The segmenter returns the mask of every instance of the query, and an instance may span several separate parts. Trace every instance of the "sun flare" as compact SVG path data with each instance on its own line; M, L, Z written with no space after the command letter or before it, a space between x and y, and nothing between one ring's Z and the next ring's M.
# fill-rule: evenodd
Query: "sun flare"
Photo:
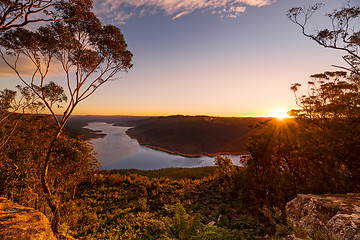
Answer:
M275 110L273 114L272 115L272 116L277 118L280 119L288 118L289 116L287 112L287 110L282 109L279 109Z

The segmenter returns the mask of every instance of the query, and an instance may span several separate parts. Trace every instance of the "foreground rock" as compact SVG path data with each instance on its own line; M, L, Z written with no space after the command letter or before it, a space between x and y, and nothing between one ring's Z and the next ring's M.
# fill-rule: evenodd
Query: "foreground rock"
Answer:
M24 207L18 204L16 204L4 198L0 198L0 239L5 240L56 240L51 229L48 219L42 213L31 208Z
M306 195L300 194L293 200L286 205L286 213L291 223L295 229L302 230L311 235L315 234L324 236L328 239L360 240L360 193L353 194L337 195Z

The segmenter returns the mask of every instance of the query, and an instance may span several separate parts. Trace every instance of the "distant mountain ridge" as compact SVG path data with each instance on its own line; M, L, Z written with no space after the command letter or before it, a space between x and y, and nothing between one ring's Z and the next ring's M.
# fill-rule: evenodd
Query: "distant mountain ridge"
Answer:
M175 115L177 116L159 117L148 122L127 130L127 134L132 138L135 138L142 145L161 150L182 155L191 156L227 154L247 154L247 148L248 138L252 131L248 126L255 125L259 122L271 118L247 117L238 118L232 117L191 116Z

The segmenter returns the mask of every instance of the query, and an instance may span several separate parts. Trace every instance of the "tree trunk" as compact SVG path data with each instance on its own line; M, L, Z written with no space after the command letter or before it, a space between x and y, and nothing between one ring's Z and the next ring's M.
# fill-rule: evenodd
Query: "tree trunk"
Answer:
M48 171L51 159L51 155L53 147L54 147L57 140L60 135L62 128L59 128L56 134L53 138L49 146L46 156L42 173L41 180L43 191L45 195L46 200L53 214L53 217L51 222L51 226L55 236L58 236L60 232L59 230L60 226L60 222L61 218L60 214L59 207L56 196L52 194L50 189L48 175Z

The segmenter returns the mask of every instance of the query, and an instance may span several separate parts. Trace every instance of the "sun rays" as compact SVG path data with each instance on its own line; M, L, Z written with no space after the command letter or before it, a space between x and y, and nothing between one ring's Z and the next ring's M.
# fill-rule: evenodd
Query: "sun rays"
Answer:
M278 119L280 119L289 118L288 111L283 109L276 109L272 114L272 115L270 116L275 117Z

